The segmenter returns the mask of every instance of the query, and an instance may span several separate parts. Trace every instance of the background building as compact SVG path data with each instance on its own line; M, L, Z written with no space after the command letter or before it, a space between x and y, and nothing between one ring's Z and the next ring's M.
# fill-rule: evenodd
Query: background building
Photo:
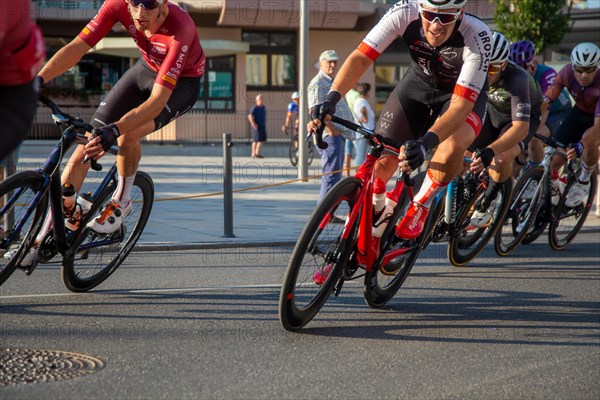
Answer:
M268 130L269 140L288 140L280 130L291 93L299 88L298 76L299 50L299 0L184 0L177 3L189 13L197 24L201 42L207 56L207 66L202 92L192 111L147 138L152 141L206 142L220 141L223 132L231 132L236 140L247 141L250 135L246 115L258 92L263 93L269 121ZM102 97L139 56L137 48L122 26L115 26L112 32L90 51L79 64L47 88L47 94L83 118L89 118ZM314 68L308 71L310 78L318 71L318 56L323 50L334 48L344 60L356 47L365 35L395 1L369 0L309 0L309 59ZM33 11L44 33L49 57L75 37L89 20L93 18L103 1L69 1L37 0ZM572 12L574 27L561 44L548 50L539 58L555 66L564 65L573 46L582 41L600 42L600 0L580 2ZM407 50L402 40L398 40L383 54L361 80L370 83L376 90L371 100L376 111L380 110L387 96L406 69L410 61ZM56 136L59 132L51 125L47 110L40 108L31 137L39 138ZM493 29L493 6L486 0L471 0L466 7L468 12L480 17Z

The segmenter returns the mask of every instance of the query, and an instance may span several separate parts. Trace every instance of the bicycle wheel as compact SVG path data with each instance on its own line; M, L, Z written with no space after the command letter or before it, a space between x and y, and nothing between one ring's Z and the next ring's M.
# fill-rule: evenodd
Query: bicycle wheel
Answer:
M299 144L298 140L299 136L296 134L293 141L291 139L288 148L288 152L290 161L293 166L297 166L299 158L299 147L298 149ZM307 165L311 165L314 159L314 148L311 142L307 142L306 146L308 154L307 161Z
M298 162L299 152L299 147L298 136L297 134L290 140L289 144L288 149L289 158L292 165L293 166L297 166Z
M501 186L497 196L493 203L492 222L487 226L480 228L473 227L470 222L472 215L484 194L484 190L481 184L467 206L462 208L456 221L455 226L454 234L450 234L448 249L448 258L452 265L457 266L462 266L474 259L483 249L499 228L503 220L510 203L510 198L512 191L512 179L508 178Z
M48 197L45 193L37 204L33 203L35 197L44 186L44 176L36 171L25 171L11 176L0 184L0 285L2 285L14 271L20 263L28 250L33 244L37 234L41 228L48 205Z
M136 175L131 194L132 206L132 211L124 220L122 227L114 233L107 235L98 234L83 226L80 233L74 240L72 248L63 259L62 275L65 286L70 290L76 292L88 291L101 283L111 275L121 264L133 248L143 231L151 212L154 195L154 186L151 178L147 173L139 171ZM83 225L97 217L101 211L110 201L116 186L110 184L100 195L93 205L86 217L82 222Z
M494 245L496 253L500 256L508 256L518 246L525 236L534 222L545 196L545 186L543 185L544 169L538 166L529 169L519 178L513 192L513 197L511 201L505 217L494 238Z
M373 269L365 274L363 290L365 301L371 308L381 308L395 295L407 278L420 253L424 239L431 228L433 217L430 213L424 229L424 233L420 239L408 241L397 241L395 234L395 228L405 214L410 202L409 196L406 190L401 194L398 204L380 240L380 255L374 264ZM387 263L386 272L382 271L382 264L390 251L405 251ZM415 182L414 190L418 191L425 176L425 172L420 172L413 178Z
M595 173L590 177L590 184L589 193L582 203L572 208L567 207L565 203L567 199L569 191L575 180L571 180L565 189L565 193L562 197L555 211L555 217L552 221L549 227L549 243L552 249L557 250L561 250L567 246L577 235L584 223L590 211L597 189L597 177Z
M339 222L336 218L345 219L357 205L357 199L362 183L358 178L348 177L337 183L320 202L310 217L301 234L292 253L285 275L280 294L279 305L279 318L282 325L286 330L293 331L300 329L312 320L331 294L336 284L342 275L348 260L355 246L359 220L356 220L354 226L346 228L345 224ZM348 236L343 239L342 234L345 229L350 229ZM315 283L315 276L321 277L324 282Z

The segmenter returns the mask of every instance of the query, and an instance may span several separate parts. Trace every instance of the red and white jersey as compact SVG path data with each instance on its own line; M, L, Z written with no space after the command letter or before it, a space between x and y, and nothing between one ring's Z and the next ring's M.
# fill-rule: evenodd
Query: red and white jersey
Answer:
M403 38L408 46L412 60L418 66L415 70L420 79L430 86L465 98L474 103L479 93L483 88L487 78L487 71L492 48L491 33L487 25L477 18L469 14L465 14L462 19L456 23L454 33L442 46L436 47L431 46L425 37L419 12L417 0L403 0L393 5L357 48L374 61L378 58L389 45L399 37Z
M179 77L197 77L204 75L205 63L205 55L202 49L195 23L189 15L177 5L169 3L169 14L156 34L148 37L141 31L136 29L132 17L128 10L127 0L107 0L102 6L95 17L89 22L78 36L93 48L106 35L117 22L121 23L137 45L144 60L157 74L155 82L172 90L175 86Z
M32 80L40 70L45 60L45 46L41 31L37 25L32 21L30 14L30 0L1 0L0 6L0 85L6 86L23 84Z

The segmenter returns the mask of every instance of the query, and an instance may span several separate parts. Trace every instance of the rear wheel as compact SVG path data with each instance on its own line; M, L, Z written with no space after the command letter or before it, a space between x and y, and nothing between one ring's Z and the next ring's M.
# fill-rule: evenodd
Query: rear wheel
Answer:
M582 203L572 208L567 207L565 203L568 199L568 195L563 195L555 211L555 217L549 227L549 243L553 250L561 250L569 244L577 235L584 223L591 209L597 188L597 177L595 173L590 178L589 192ZM576 181L572 179L565 189L565 193L568 194L570 189Z
M154 186L151 178L147 173L139 171L136 176L131 194L132 210L124 220L122 227L114 233L106 235L98 234L87 228L85 224L98 216L110 201L112 194L116 188L115 185L108 186L94 203L81 225L72 248L63 259L62 275L65 286L71 291L78 292L90 290L104 281L119 267L131 251L141 235L150 215L154 197Z
M527 233L534 222L538 211L544 199L545 193L545 187L542 181L544 174L544 169L538 166L528 169L519 179L513 192L514 194L503 222L496 233L494 240L494 245L496 253L501 256L507 256L516 248Z
M454 234L450 234L448 249L448 257L453 266L462 266L471 261L480 253L488 242L494 235L501 224L508 208L512 191L512 178L508 178L501 186L496 198L493 203L491 224L480 228L474 227L471 223L471 218L477 206L480 202L485 192L481 184L472 199L460 212L455 224Z
M288 149L289 157L290 161L293 166L297 166L299 158L299 136L300 135L296 134L293 140L290 140ZM311 142L307 142L306 146L308 153L308 159L307 161L308 165L311 165L314 159L314 149Z
M38 233L41 228L48 205L48 196L44 195L36 205L32 205L33 200L43 187L45 178L39 173L34 171L25 171L11 176L0 184L0 286L4 283L21 262L26 253L32 246Z
M313 319L329 297L338 281L342 276L349 258L355 247L359 221L358 217L353 226L348 228L344 222L355 208L362 183L358 178L350 177L342 180L331 189L314 210L300 236L292 253L285 275L279 298L279 318L282 325L286 330L293 331L300 329Z

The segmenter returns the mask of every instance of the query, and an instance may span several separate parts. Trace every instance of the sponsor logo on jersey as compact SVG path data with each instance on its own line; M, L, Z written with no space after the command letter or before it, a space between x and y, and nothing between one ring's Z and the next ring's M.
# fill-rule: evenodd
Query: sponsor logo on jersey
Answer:
M167 75L163 75L162 79L174 85L176 84L176 79L173 78Z

